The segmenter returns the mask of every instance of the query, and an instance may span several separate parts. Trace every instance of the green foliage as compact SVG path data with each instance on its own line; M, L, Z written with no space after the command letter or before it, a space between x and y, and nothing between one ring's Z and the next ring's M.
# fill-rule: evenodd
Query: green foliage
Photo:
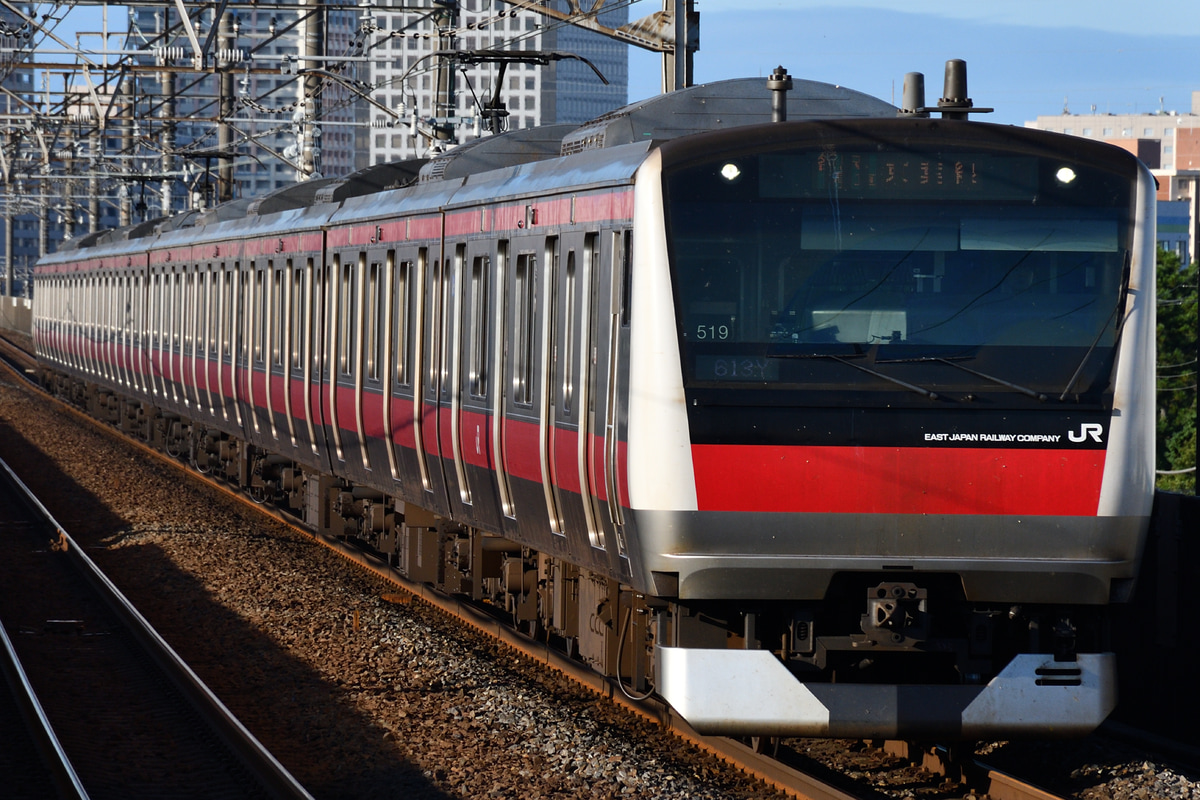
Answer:
M1195 261L1185 268L1176 254L1159 250L1157 267L1158 291L1157 364L1157 469L1162 470L1180 470L1196 466L1197 345L1197 301L1198 265ZM1175 475L1159 475L1157 482L1158 489L1191 494L1196 491L1196 472Z

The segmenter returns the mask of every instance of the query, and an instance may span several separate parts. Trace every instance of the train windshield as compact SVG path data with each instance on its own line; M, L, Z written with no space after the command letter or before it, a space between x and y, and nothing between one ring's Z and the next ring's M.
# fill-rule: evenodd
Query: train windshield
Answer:
M1011 395L1085 395L1106 391L1117 341L1131 237L1134 178L1099 164L1043 153L1031 147L998 149L981 144L940 142L926 149L877 137L871 140L711 157L664 169L669 243L688 386L743 384L813 388L845 386L866 390L994 392Z

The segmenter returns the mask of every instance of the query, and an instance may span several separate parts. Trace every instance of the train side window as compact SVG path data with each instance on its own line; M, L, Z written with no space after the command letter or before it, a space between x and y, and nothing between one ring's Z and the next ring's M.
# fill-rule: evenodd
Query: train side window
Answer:
M533 400L533 384L535 328L535 287L536 255L529 253L520 253L517 258L514 273L515 290L513 300L513 315L516 328L513 391L514 402L531 407Z
M470 306L467 323L470 327L470 345L468 387L471 396L484 399L487 395L487 357L490 325L489 312L490 257L486 254L474 257L471 270L470 293Z
M397 263L392 259L395 273L393 294L395 299L393 330L393 351L395 362L394 380L399 385L409 385L411 381L410 373L412 332L411 328L413 317L411 305L413 261L401 261Z

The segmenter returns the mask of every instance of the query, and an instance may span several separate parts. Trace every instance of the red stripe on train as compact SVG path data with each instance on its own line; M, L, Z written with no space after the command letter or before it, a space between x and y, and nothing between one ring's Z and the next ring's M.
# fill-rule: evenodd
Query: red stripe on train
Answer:
M694 445L692 452L699 510L710 511L765 511L769 512L1093 516L1097 513L1105 459L1104 450L980 449L796 446Z

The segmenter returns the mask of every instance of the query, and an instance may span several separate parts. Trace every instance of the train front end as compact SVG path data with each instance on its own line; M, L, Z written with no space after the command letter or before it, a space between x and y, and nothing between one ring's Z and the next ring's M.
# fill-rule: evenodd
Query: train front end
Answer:
M628 433L629 500L643 559L641 580L674 601L659 620L656 689L700 732L745 735L983 738L1082 734L1097 726L1115 705L1115 658L1106 648L1107 608L1131 596L1153 493L1154 183L1145 167L1124 151L1077 138L961 121L896 119L772 124L683 137L657 148L637 176Z

